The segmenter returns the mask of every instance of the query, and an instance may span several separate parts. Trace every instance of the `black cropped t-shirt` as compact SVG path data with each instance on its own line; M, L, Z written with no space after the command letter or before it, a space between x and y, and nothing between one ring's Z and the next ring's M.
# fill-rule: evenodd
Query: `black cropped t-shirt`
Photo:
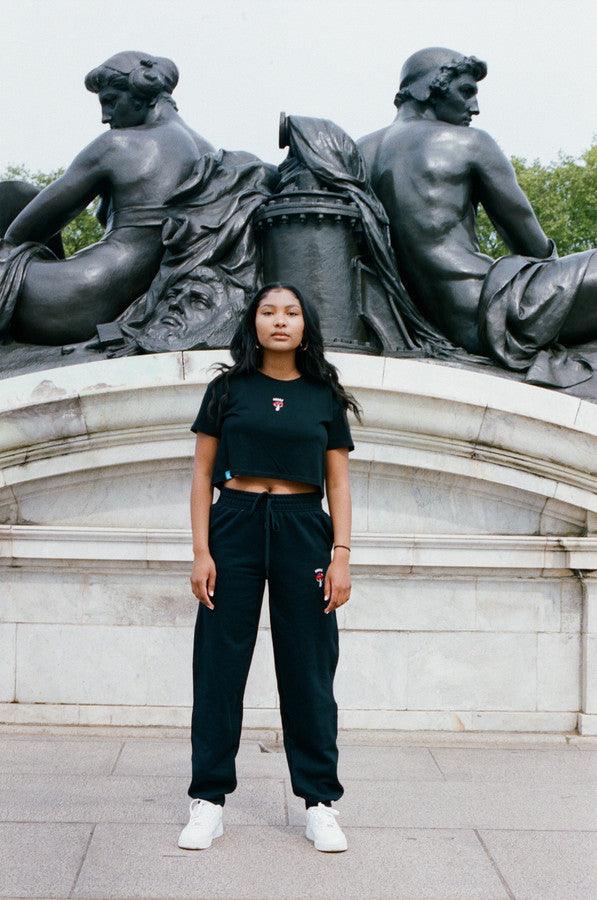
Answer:
M214 414L208 415L207 409L214 392L219 402L223 386L222 381L208 383L199 411L191 427L194 433L200 432L220 438L211 483L220 489L225 482L235 476L255 476L274 477L318 486L322 498L324 494L325 451L344 447L351 451L355 449L345 411L330 387L303 376L292 380L279 380L257 371L250 374L232 375L229 380L230 389L221 420L216 422L217 406Z

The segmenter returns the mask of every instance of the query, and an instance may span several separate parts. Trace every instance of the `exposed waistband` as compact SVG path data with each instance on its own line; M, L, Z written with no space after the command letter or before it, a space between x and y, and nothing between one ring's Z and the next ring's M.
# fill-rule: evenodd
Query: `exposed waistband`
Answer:
M322 509L322 501L319 491L291 493L290 494L274 493L267 491L258 492L241 490L222 486L217 502L228 506L249 507L256 503L258 497L265 497L269 505L281 509Z

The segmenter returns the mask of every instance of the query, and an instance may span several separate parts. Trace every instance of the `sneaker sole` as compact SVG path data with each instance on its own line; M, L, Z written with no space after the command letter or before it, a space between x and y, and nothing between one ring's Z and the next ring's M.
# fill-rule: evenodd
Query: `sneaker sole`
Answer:
M326 846L318 845L314 837L313 838L307 830L305 833L307 839L314 843L315 849L324 852L342 852L348 849L347 845L347 841L345 840L343 845L337 846Z
M177 846L182 849L193 850L198 850L207 849L211 846L213 839L217 838L222 836L224 832L223 825L221 822L211 837L208 842L200 844L195 843L191 846L182 843L178 842Z

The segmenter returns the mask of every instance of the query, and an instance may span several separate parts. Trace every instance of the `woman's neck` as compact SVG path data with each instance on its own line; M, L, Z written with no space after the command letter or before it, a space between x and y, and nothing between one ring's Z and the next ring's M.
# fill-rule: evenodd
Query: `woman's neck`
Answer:
M280 358L281 354L276 354L274 358L269 354L264 354L262 365L257 367L262 373L274 378L282 380L289 380L301 375L296 365L294 354L284 354L284 358Z

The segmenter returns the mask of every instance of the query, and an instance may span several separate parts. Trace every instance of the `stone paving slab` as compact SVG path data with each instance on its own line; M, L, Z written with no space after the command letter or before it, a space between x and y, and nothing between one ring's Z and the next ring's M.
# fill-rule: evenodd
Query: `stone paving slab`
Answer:
M155 740L138 741L127 739L123 742L123 748L114 771L116 775L160 774L175 777L185 777L189 783L191 779L191 746L190 739L184 741L176 740L166 742ZM237 780L254 777L276 777L283 779L289 772L284 754L264 752L258 741L242 741L236 759Z
M486 784L478 782L401 782L352 780L344 782L345 795L335 805L341 814L340 823L350 826L374 827L381 821L387 827L432 827L588 830L597 829L597 806L594 792L589 791L582 785L548 785L542 790L535 785L527 785L521 782ZM289 795L289 824L296 825L302 821L303 811L298 798Z
M10 822L0 822L0 897L68 897L75 883L88 846L93 826L85 824Z
M440 781L444 779L428 748L398 747L368 747L347 746L339 748L338 774L341 783L350 780L388 780L393 782L406 781Z
M434 748L429 751L446 780L469 781L480 780L486 782L522 780L529 782L548 782L552 781L591 784L597 782L597 750L588 751L582 755L565 750L552 749L536 751L528 749L492 749L480 748L470 749Z
M19 740L6 740L0 734L0 773L19 773L24 774L47 773L73 775L79 774L98 775L107 775L112 772L122 748L122 741L101 740L91 743L85 738L56 741L52 741L43 736L34 736Z
M187 794L188 779L149 777L84 776L24 775L3 775L0 784L0 820L7 821L59 822L109 822L182 823L187 820L190 800ZM270 825L285 824L286 818L283 782L274 778L244 779L226 804L228 817L231 823L239 825Z
M419 748L383 747L367 747L367 765L363 766L363 748L349 746L342 749L339 755L338 773L340 780L356 778L389 778L393 780L421 779L435 781L444 779L430 752ZM190 777L191 753L189 741L171 741L166 744L162 741L126 741L113 772L117 775L138 774L142 773ZM265 745L258 742L242 741L236 760L237 776L239 780L246 777L289 777L288 765L283 747L275 751L264 752Z
M434 830L430 831L355 828L346 830L350 849L344 853L320 853L304 836L304 828L228 827L208 851L183 851L176 848L177 829L170 826L140 826L99 824L96 828L73 895L83 897L124 897L287 898L423 898L500 898L509 896L475 834L469 831Z
M597 898L597 834L593 832L505 831L482 831L479 834L515 897L527 900L569 900L573 898Z

